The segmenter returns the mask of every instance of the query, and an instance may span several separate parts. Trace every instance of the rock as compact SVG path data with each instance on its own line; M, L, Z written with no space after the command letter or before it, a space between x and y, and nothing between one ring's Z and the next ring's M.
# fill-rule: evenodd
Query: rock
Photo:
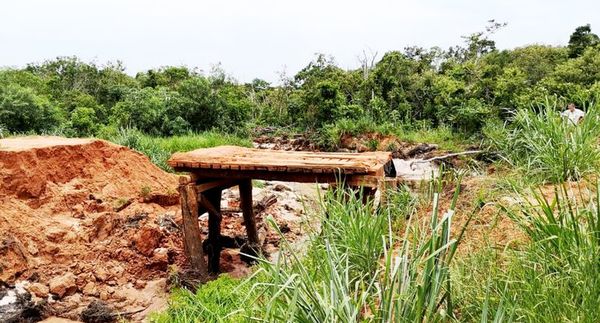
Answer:
M84 286L90 282L96 282L96 279L93 273L89 272L84 268L75 272L81 273L82 274L77 274L76 285L77 283L78 290L83 290Z
M276 184L273 189L276 191L282 192L283 191L292 191L291 187L288 186L284 184Z
M49 290L48 286L38 283L33 283L28 287L28 291L38 297L43 298L47 298L49 294Z
M92 296L96 297L99 295L98 290L95 283L93 282L88 282L83 288L82 293L87 296Z
M142 280L136 280L134 286L137 289L142 289L146 287L147 282Z
M290 232L291 230L288 224L286 223L279 225L279 228L280 232L285 234L286 233Z
M110 295L109 294L107 291L103 290L104 291L100 291L99 295L100 299L104 301L108 300Z
M80 314L81 321L86 322L115 322L117 315L114 314L113 309L103 302L95 300L88 305Z
M26 247L28 252L33 256L36 256L39 252L39 251L34 242L30 240Z
M122 276L122 275L125 271L125 270L122 266L118 265L114 265L111 270L112 275L118 278Z
M114 214L109 212L104 212L106 213L102 213L93 220L92 224L92 228L89 236L90 242L96 239L103 240L107 238L111 233L114 228L115 223L114 222L114 218L115 218Z
M171 206L179 204L179 196L176 192L169 194L170 193L151 192L142 197L142 202L147 203L154 203L164 207Z
M136 249L141 253L146 256L152 256L153 252L159 245L160 241L162 238L162 232L158 228L154 227L142 227L139 231L134 237L134 241Z
M103 282L107 280L110 277L107 271L102 267L97 267L94 273L95 278L100 281Z
M66 234L64 235L63 240L65 242L72 243L77 241L78 240L78 236L77 233L73 232L74 231L70 231Z
M19 281L21 282L16 282L14 288L7 288L3 285L0 289L0 322L37 322L42 320L45 309L46 302L41 301L26 290L31 286L25 281Z
M166 270L168 263L169 265L168 249L166 248L157 248L153 251L152 260L152 266L158 268L162 270Z
M129 280L127 276L126 275L122 275L117 278L117 284L122 286L123 285L127 284Z
M46 238L48 241L55 242L60 242L62 239L67 233L67 231L61 228L51 227L46 230Z
M72 215L74 218L78 218L81 219L85 217L83 205L79 204L77 204L73 206L71 212L72 210Z
M122 301L126 299L127 299L127 294L122 290L117 290L112 294L112 298L118 301Z
M82 295L79 293L78 293L73 294L73 295L65 297L61 302L69 304L72 306L78 306L81 304L82 300Z
M357 144L356 149L357 152L367 152L371 150L365 145L361 144Z
M49 291L54 294L56 294L60 298L70 295L76 292L77 288L76 283L76 276L72 273L68 272L62 276L56 277L50 280L49 285Z

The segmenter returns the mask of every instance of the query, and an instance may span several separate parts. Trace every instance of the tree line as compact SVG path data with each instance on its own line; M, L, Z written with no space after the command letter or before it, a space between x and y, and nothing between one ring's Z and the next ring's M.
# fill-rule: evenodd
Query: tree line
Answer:
M600 41L589 25L580 26L572 33L566 46L531 45L508 50L498 50L491 36L505 25L491 21L486 30L463 37L464 43L447 49L412 47L386 53L380 58L374 54L363 57L360 68L346 70L339 67L333 58L320 54L294 76L282 76L279 85L273 85L259 78L247 83L239 83L218 67L205 75L187 67L166 67L145 71L133 76L127 75L121 63L96 64L82 61L75 57L61 57L21 68L5 68L0 70L0 129L9 133L58 133L69 136L97 136L124 127L135 128L147 134L165 136L209 130L241 134L256 126L290 127L297 131L318 131L342 121L369 124L448 126L467 134L478 133L487 122L508 120L515 111L522 109L537 109L537 105L550 99L561 104L572 102L584 107L600 98Z

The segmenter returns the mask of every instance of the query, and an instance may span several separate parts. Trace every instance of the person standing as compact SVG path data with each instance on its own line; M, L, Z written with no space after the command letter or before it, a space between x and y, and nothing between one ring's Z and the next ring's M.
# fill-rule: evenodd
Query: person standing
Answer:
M574 103L569 103L567 109L561 113L561 116L568 118L568 119L572 124L576 125L580 123L583 119L585 115L585 112L577 108L576 107Z

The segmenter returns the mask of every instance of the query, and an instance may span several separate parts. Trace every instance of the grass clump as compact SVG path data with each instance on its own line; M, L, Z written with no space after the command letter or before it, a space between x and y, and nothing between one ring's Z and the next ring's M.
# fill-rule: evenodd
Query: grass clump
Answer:
M438 145L441 150L458 151L464 150L465 147L469 145L469 141L465 135L452 129L450 126L442 125L435 127L430 126L426 124L419 124L415 126L407 125L398 128L395 132L396 136L401 140L413 143L425 143Z
M194 322L239 322L245 320L243 306L248 304L244 302L251 293L251 284L244 284L238 279L233 278L227 275L222 275L217 279L200 286L195 293L185 289L177 289L172 292L167 310L161 313L156 314L151 317L150 322L163 323L179 322L183 323Z
M144 154L155 164L165 171L173 172L172 168L167 163L167 161L173 153L190 151L195 149L204 148L208 148L223 145L232 145L250 147L252 143L250 139L238 137L234 135L224 134L213 132L207 132L167 137L155 137L147 135L135 129L123 128L114 133L109 134L104 138L114 143L128 147Z
M375 214L372 207L363 205L360 196L328 193L324 201L321 233L312 238L310 247L305 257L300 257L287 245L282 245L282 253L276 262L263 261L260 269L264 280L254 286L261 296L252 316L268 321L301 322L390 322L441 321L450 319L454 316L451 293L450 264L461 236L451 234L450 229L459 186L457 186L452 206L446 213L439 209L439 190L435 192L430 226L418 228L410 223L406 224L402 240L396 240L392 225L395 217L405 217L402 206L386 208ZM404 196L395 201L409 201Z
M523 234L522 243L501 249L489 246L463 258L453 268L454 278L459 297L457 306L461 309L461 321L476 321L482 316L491 317L484 309L496 308L496 315L500 315L505 321L528 322L600 322L600 277L598 273L600 267L600 184L582 183L564 183L551 187L546 186L539 189L519 191L515 199L501 206L502 214L509 217Z
M600 122L597 117L595 106L590 106L586 116L580 124L574 125L559 115L555 106L547 104L541 106L539 113L529 110L520 110L514 115L512 124L508 126L490 125L484 131L492 148L500 153L505 161L518 168L535 182L540 183L544 182L557 183L568 180L576 180L588 174L594 173L598 168L600 159L600 151L598 145L598 138L600 134Z
M598 273L600 268L600 183L587 187L580 182L576 188L565 184L555 187L554 193L547 197L541 191L528 194L534 197L533 201L526 199L524 203L516 208L504 208L508 215L520 226L531 242L527 249L515 260L508 273L507 282L508 287L504 293L504 298L509 300L520 320L533 322L556 321L600 322L600 277Z

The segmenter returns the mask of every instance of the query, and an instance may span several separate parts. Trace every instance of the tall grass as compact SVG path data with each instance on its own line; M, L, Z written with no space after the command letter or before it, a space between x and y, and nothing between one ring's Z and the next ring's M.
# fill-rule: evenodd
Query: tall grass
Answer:
M518 224L531 240L531 244L518 257L509 268L506 279L508 288L502 293L514 308L519 320L535 322L549 321L600 322L600 234L600 182L590 188L584 187L583 183L576 189L564 184L555 189L553 196L547 198L540 192L532 192L533 201L524 198L525 202L517 208L504 208L508 215Z
M152 162L164 170L172 172L173 170L168 166L167 161L174 152L183 152L201 148L208 148L223 145L233 145L249 147L252 144L250 139L238 137L234 135L212 132L208 132L167 137L155 137L144 134L137 130L125 128L108 135L103 138L118 144L131 148L148 156Z
M488 126L484 131L493 149L497 150L507 162L521 169L524 174L538 182L545 182L558 183L566 180L577 179L594 172L598 169L600 158L600 151L598 145L598 139L600 135L600 120L598 119L595 106L590 106L584 119L580 124L574 125L558 114L556 106L548 104L541 106L539 112L528 110L520 110L516 113L510 126Z
M509 216L525 235L528 240L515 247L502 250L485 248L473 255L467 256L455 269L461 300L460 304L464 320L476 320L480 308L497 308L496 317L503 315L505 319L520 322L600 322L600 223L600 183L590 184L581 182L576 185L564 183L556 186L554 192L546 190L520 191L517 200L522 203L501 206L503 213ZM491 317L484 311L484 316Z
M392 322L440 321L452 318L454 314L449 267L463 232L452 234L451 227L455 203L461 186L457 186L452 204L446 212L440 210L438 190L434 195L430 226L422 229L407 222L402 240L397 240L392 228L393 218L404 214L396 214L393 206L379 214L373 214L372 208L363 206L361 199L354 196L329 195L325 200L322 233L313 239L309 251L302 257L295 253L292 248L284 244L281 255L276 262L263 261L260 270L265 280L256 284L255 289L261 293L252 318L266 321L299 322Z
M463 232L450 232L460 185L457 184L452 204L444 212L441 208L439 194L441 187L441 180L434 188L431 218L428 224L405 223L401 239L396 238L394 218L406 218L406 212L413 212L405 205L391 205L379 210L363 204L361 194L351 194L341 191L327 192L321 202L322 207L319 213L322 227L311 235L308 248L303 251L282 239L279 254L273 262L262 258L255 274L237 288L226 286L212 298L206 298L224 283L220 280L201 286L196 295L183 291L176 293L168 310L156 316L155 320L161 322L175 321L224 322L256 321L273 322L416 322L449 321L456 317L452 300L450 265ZM271 217L268 221L276 231L277 225ZM415 202L403 197L394 201ZM224 305L215 307L215 302ZM238 309L230 306L237 303Z
M438 145L440 149L454 151L460 151L464 149L464 147L471 144L468 137L461 133L456 131L449 126L445 125L440 125L436 127L433 127L426 124L417 124L416 126L412 125L404 125L396 129L395 133L398 138L402 140L414 143L425 143Z

